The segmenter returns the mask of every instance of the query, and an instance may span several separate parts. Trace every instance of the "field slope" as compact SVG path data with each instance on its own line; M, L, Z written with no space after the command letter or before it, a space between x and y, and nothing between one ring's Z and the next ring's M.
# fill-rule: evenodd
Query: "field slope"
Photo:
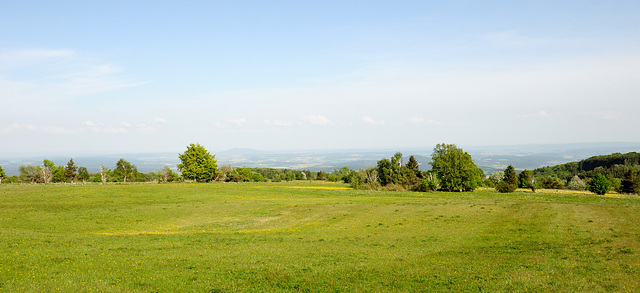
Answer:
M607 291L640 292L640 199L636 196L601 197L592 195L519 192L504 195L490 190L467 193L429 193L354 191L340 184L298 182L292 183L226 184L43 185L0 185L0 291L15 292L235 292L268 292L291 291L313 292L464 291Z

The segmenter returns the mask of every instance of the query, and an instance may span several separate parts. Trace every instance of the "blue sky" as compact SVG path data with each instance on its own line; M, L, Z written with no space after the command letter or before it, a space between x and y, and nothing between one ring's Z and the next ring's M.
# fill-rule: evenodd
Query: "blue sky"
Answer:
M469 145L639 141L640 114L640 1L275 1L9 1L0 12L0 154L67 154L183 151L189 143L199 142L212 152L238 147L270 150L424 147L428 149L441 142Z

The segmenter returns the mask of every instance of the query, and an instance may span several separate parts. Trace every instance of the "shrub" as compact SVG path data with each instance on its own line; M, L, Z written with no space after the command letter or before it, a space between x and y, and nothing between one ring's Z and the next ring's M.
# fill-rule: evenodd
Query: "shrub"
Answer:
M571 181L567 184L567 188L571 189L572 190L585 190L586 188L586 183L576 175L570 180Z
M603 195L607 193L611 188L611 183L606 177L599 173L597 173L592 179L590 184L589 187L589 191L590 191L599 195Z
M502 193L508 193L513 192L517 189L517 185L515 184L508 183L504 181L502 181L496 185L496 190Z

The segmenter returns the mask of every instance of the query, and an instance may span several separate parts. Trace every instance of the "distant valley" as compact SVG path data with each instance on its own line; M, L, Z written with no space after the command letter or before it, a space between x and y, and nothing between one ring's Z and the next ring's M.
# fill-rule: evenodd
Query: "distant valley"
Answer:
M218 166L227 165L237 166L293 169L317 171L330 171L344 167L356 170L374 166L379 159L391 157L395 152L401 152L406 159L413 154L423 170L428 170L433 146L422 148L373 149L285 151L264 151L252 149L233 149L224 151L208 150L216 156ZM592 156L633 151L640 152L640 143L584 143L576 144L493 146L458 146L471 155L475 163L487 174L504 170L510 163L518 170L557 165L568 162L581 160ZM98 172L101 165L113 169L118 159L122 157L138 167L138 171L146 173L158 170L165 166L173 168L179 163L178 154L184 149L173 153L149 153L71 156L78 166L84 166L92 173ZM0 153L0 164L5 170L8 176L19 175L19 165L40 165L45 158L51 160L58 165L66 165L70 156L38 156L5 158Z

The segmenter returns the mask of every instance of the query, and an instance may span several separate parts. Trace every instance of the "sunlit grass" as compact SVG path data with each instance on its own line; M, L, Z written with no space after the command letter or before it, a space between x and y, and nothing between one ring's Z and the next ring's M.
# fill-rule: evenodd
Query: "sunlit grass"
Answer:
M0 291L133 292L205 292L352 291L356 292L421 291L640 291L640 201L636 196L606 197L589 194L518 191L507 195L484 189L470 193L431 193L367 191L353 190L342 184L296 182L292 183L88 185L0 185Z

